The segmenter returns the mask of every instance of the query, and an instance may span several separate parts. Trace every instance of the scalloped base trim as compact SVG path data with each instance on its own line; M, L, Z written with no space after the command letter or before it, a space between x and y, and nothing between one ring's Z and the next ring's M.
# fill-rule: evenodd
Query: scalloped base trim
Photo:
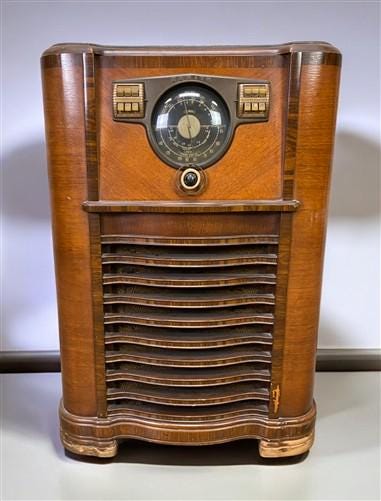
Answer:
M301 454L309 449L313 442L313 435L316 412L315 403L305 415L289 418L272 418L256 415L241 415L234 418L221 418L215 422L208 421L195 425L188 422L180 422L170 423L163 420L149 420L136 415L123 415L104 417L90 417L78 416L68 412L63 406L61 401L60 411L61 427L61 439L64 446L67 450L76 454L108 458L117 455L118 441L125 439L138 439L161 444L198 446L222 443L247 438L260 440L259 448L261 457L281 457Z

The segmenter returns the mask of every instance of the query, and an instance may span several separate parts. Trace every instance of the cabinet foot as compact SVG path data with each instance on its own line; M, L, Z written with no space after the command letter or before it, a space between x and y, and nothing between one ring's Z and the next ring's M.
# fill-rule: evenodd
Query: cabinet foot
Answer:
M65 449L75 454L80 455L94 456L102 458L108 458L113 457L117 454L118 448L118 444L116 440L98 440L87 437L80 439L72 436L68 433L61 431L61 440Z
M314 433L313 430L310 434L302 438L297 439L279 440L259 440L259 453L261 457L266 458L276 458L292 456L299 455L304 453L308 451L311 447L313 443L314 439Z

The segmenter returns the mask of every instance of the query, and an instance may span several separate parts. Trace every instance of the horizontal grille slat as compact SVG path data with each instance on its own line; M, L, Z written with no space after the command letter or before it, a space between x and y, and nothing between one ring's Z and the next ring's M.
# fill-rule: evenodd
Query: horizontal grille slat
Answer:
M166 349L138 346L140 345L110 345L106 353L106 363L119 361L144 363L154 365L178 367L195 367L216 366L230 365L247 362L271 362L271 353L269 349L266 349L266 345L253 345L249 350L245 347L232 347L215 349L195 350L178 350L174 349L170 350Z
M213 237L161 237L134 235L102 235L102 255L104 298L105 352L108 411L111 414L177 422L223 421L224 416L267 415L270 388L272 359L272 338L274 314L278 235L248 235Z
M127 266L125 270L112 273L105 272L103 276L103 285L116 284L147 285L159 287L216 287L231 286L245 284L266 284L275 285L276 281L276 277L274 273L261 273L254 267L234 269L232 268L194 273L183 273L175 268L164 269L160 268L151 269L147 267L137 267L133 268Z
M244 304L274 304L275 300L274 294L270 292L266 292L265 286L256 286L258 287L248 286L227 288L205 289L177 290L173 288L165 289L167 288L154 289L142 286L118 286L115 291L105 292L104 297L104 305L117 304L123 304L156 306L172 308L206 308L243 305Z
M150 367L138 364L124 363L114 364L112 368L107 370L106 379L108 382L119 381L126 381L147 383L168 386L183 386L196 387L209 385L213 386L232 383L248 381L270 381L270 370L267 364L242 364L231 367L229 371L219 368L200 369L196 370L190 369L176 369L164 367Z
M186 406L190 405L195 406L215 405L253 399L269 401L269 390L260 383L240 383L223 386L216 391L215 388L200 388L195 392L188 388L181 388L169 387L163 388L152 385L136 383L122 382L124 383L110 383L108 388L107 395L107 400L126 399L157 403L164 405Z
M155 248L137 245L133 246L128 246L118 245L106 252L102 253L102 264L109 264L117 263L122 264L133 264L149 266L188 267L209 267L232 266L248 264L265 264L276 265L277 261L277 255L269 250L269 247L272 251L274 246L252 245L240 246L235 248L215 247L208 248L208 252L200 252L200 249L196 247L183 247L174 251L170 246Z
M251 235L229 236L207 237L161 237L153 236L131 235L102 235L101 240L102 244L124 244L137 245L168 246L204 246L208 247L213 246L229 246L253 244L268 244L277 245L279 241L279 235Z
M125 399L121 399L109 402L109 414L118 416L120 414L126 417L140 417L145 419L178 423L188 422L193 424L211 421L216 422L234 418L236 416L242 419L251 415L265 415L268 411L268 407L267 402L260 400L251 400L239 402L232 404L217 405L204 407L202 406L192 407L184 406L180 407L170 406L163 406L151 403Z
M256 325L237 327L210 329L205 328L200 330L169 329L153 327L126 325L111 325L106 328L116 328L117 330L106 330L105 335L105 339L106 345L113 343L118 343L137 344L147 346L154 346L166 348L199 349L214 347L234 346L251 343L258 343L268 345L272 345L272 336L271 332L266 331L266 326Z
M198 260L194 259L190 260L169 258L167 259L151 258L139 256L130 256L126 255L114 256L105 253L102 257L102 264L109 264L117 263L122 264L133 264L149 266L155 266L159 267L163 266L174 267L210 267L233 266L247 264L263 264L276 265L278 256L272 255L241 256L234 259L210 259L212 258Z
M153 325L172 328L180 327L185 328L194 328L242 325L245 324L273 324L273 314L253 308L230 309L226 308L198 311L173 309L143 307L132 307L124 309L119 308L118 311L105 313L104 321L106 325L112 323L127 323L139 325ZM266 306L264 304L262 310L265 310Z

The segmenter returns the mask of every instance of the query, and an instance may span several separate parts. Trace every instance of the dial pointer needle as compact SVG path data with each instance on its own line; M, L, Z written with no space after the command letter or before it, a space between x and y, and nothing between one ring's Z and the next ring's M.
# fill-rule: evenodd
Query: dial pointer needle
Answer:
M186 103L185 99L183 102L184 104L186 115L188 126L189 135L191 146L193 146L192 141L192 127L189 116L186 104Z

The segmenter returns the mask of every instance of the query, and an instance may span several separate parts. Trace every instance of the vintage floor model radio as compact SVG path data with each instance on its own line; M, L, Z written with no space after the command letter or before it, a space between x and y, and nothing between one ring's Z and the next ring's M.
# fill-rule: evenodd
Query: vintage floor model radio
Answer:
M118 441L129 438L172 444L204 445L251 437L259 440L259 452L264 457L296 455L308 450L313 443L315 408L312 396L328 194L341 55L330 43L299 43L259 47L109 47L85 44L62 44L51 47L42 55L42 66L62 360L63 398L60 412L63 447L75 453L108 457L116 454Z

